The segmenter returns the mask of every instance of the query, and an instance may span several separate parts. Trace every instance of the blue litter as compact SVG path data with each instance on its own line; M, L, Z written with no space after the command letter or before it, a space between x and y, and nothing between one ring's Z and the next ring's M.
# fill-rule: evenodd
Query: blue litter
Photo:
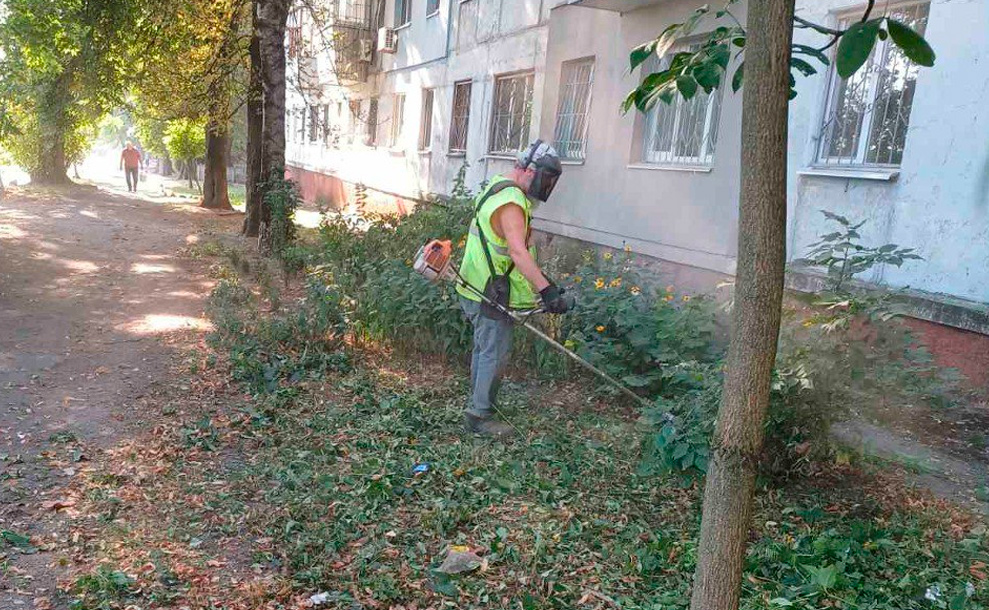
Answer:
M412 470L412 475L417 476L425 473L429 471L430 467L429 463L421 463L414 466Z

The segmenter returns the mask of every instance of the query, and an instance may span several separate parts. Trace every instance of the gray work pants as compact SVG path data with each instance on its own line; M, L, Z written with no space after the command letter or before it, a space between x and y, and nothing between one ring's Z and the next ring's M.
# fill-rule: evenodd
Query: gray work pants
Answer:
M512 345L513 322L504 320L495 320L481 315L481 303L460 297L460 306L473 327L473 346L471 362L471 401L466 413L483 418L491 418L493 406L496 400L502 374L507 364Z

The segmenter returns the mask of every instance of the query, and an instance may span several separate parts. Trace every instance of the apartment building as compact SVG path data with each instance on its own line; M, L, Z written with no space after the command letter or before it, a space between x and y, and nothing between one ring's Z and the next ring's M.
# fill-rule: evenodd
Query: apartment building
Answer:
M364 81L342 86L325 81L316 112L308 99L292 96L300 117L328 112L330 128L323 140L300 119L289 139L290 172L301 178L311 198L332 193L337 205L348 202L348 185L359 182L388 193L394 206L427 193L447 193L460 167L466 162L469 187L510 167L512 152L535 136L554 141L564 157L564 176L552 200L537 209L535 225L547 242L630 248L654 261L664 278L691 289L710 290L735 272L742 92L724 88L640 113L620 114L620 102L637 81L666 58L653 58L632 74L628 69L628 50L688 16L701 2L688 0L388 0L367 9L375 51ZM797 97L791 102L789 139L788 254L795 259L820 235L831 231L821 209L868 221L861 231L866 243L914 247L924 259L898 267L878 266L866 280L911 289L914 317L939 324L926 329L932 335L954 332L974 346L960 358L968 369L989 370L989 241L989 109L983 101L989 88L989 1L909 0L884 4L882 10L922 31L938 55L935 68L918 68L887 41L881 40L865 68L847 81L836 77L831 66L818 65L818 74L797 78ZM865 0L798 0L798 15L836 28L861 14ZM377 26L394 27L394 52L378 53ZM827 39L809 30L797 29L795 41L822 47ZM794 274L795 286L814 279ZM745 5L738 3L736 12L744 21ZM697 38L687 38L677 48L689 47Z

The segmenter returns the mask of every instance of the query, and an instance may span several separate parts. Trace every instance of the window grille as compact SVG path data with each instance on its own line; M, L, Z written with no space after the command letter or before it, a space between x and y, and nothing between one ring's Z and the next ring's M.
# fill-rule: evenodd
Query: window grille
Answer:
M689 101L678 94L670 104L658 100L647 113L643 159L649 163L680 165L712 165L718 132L723 87L719 87L709 94L700 88ZM642 74L664 70L676 52L697 50L700 45L681 46L660 59L653 59L646 64L652 68Z
M866 63L848 79L840 79L833 67L830 71L830 83L818 151L818 162L829 165L874 166L899 166L902 161L916 85L918 66L909 60L896 45L887 39L878 41ZM890 17L907 24L923 36L926 27L930 3L924 2L892 7L888 12ZM839 27L846 28L852 23L853 17L841 20Z
M312 104L309 108L309 122L308 128L309 143L317 142L319 121L318 112L318 107Z
M471 81L455 82L452 109L451 130L449 148L450 152L459 153L466 152L470 110L472 85Z
M395 94L393 101L389 147L395 147L399 145L404 127L405 94Z
M589 110L594 67L594 58L564 62L562 66L559 97L554 138L556 148L563 159L580 160L585 158L587 119Z
M419 139L418 146L419 150L427 150L431 147L432 129L433 113L434 89L423 89L423 96Z
M489 152L493 154L512 154L524 148L528 143L531 120L534 75L532 71L523 73L496 77L494 92L494 102L491 125Z

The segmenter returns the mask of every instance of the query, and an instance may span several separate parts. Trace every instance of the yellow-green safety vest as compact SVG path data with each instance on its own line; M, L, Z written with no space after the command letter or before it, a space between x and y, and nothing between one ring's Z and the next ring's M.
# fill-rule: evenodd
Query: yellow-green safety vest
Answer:
M526 220L527 240L531 220L532 204L521 189L515 186L510 186L488 196L471 221L463 259L460 269L461 278L482 293L491 274L478 231L478 224L482 230L489 246L492 261L497 274L504 274L513 264L508 252L507 241L496 234L491 225L491 217L498 208L509 203L517 205L522 208ZM510 295L509 306L515 309L531 309L537 306L539 299L532 286L516 267L509 273ZM493 178L487 188L479 194L476 201L480 202L496 185L509 179L499 175ZM457 290L462 297L475 301L482 301L477 293L462 285L458 285ZM535 249L530 244L529 251L535 258Z

